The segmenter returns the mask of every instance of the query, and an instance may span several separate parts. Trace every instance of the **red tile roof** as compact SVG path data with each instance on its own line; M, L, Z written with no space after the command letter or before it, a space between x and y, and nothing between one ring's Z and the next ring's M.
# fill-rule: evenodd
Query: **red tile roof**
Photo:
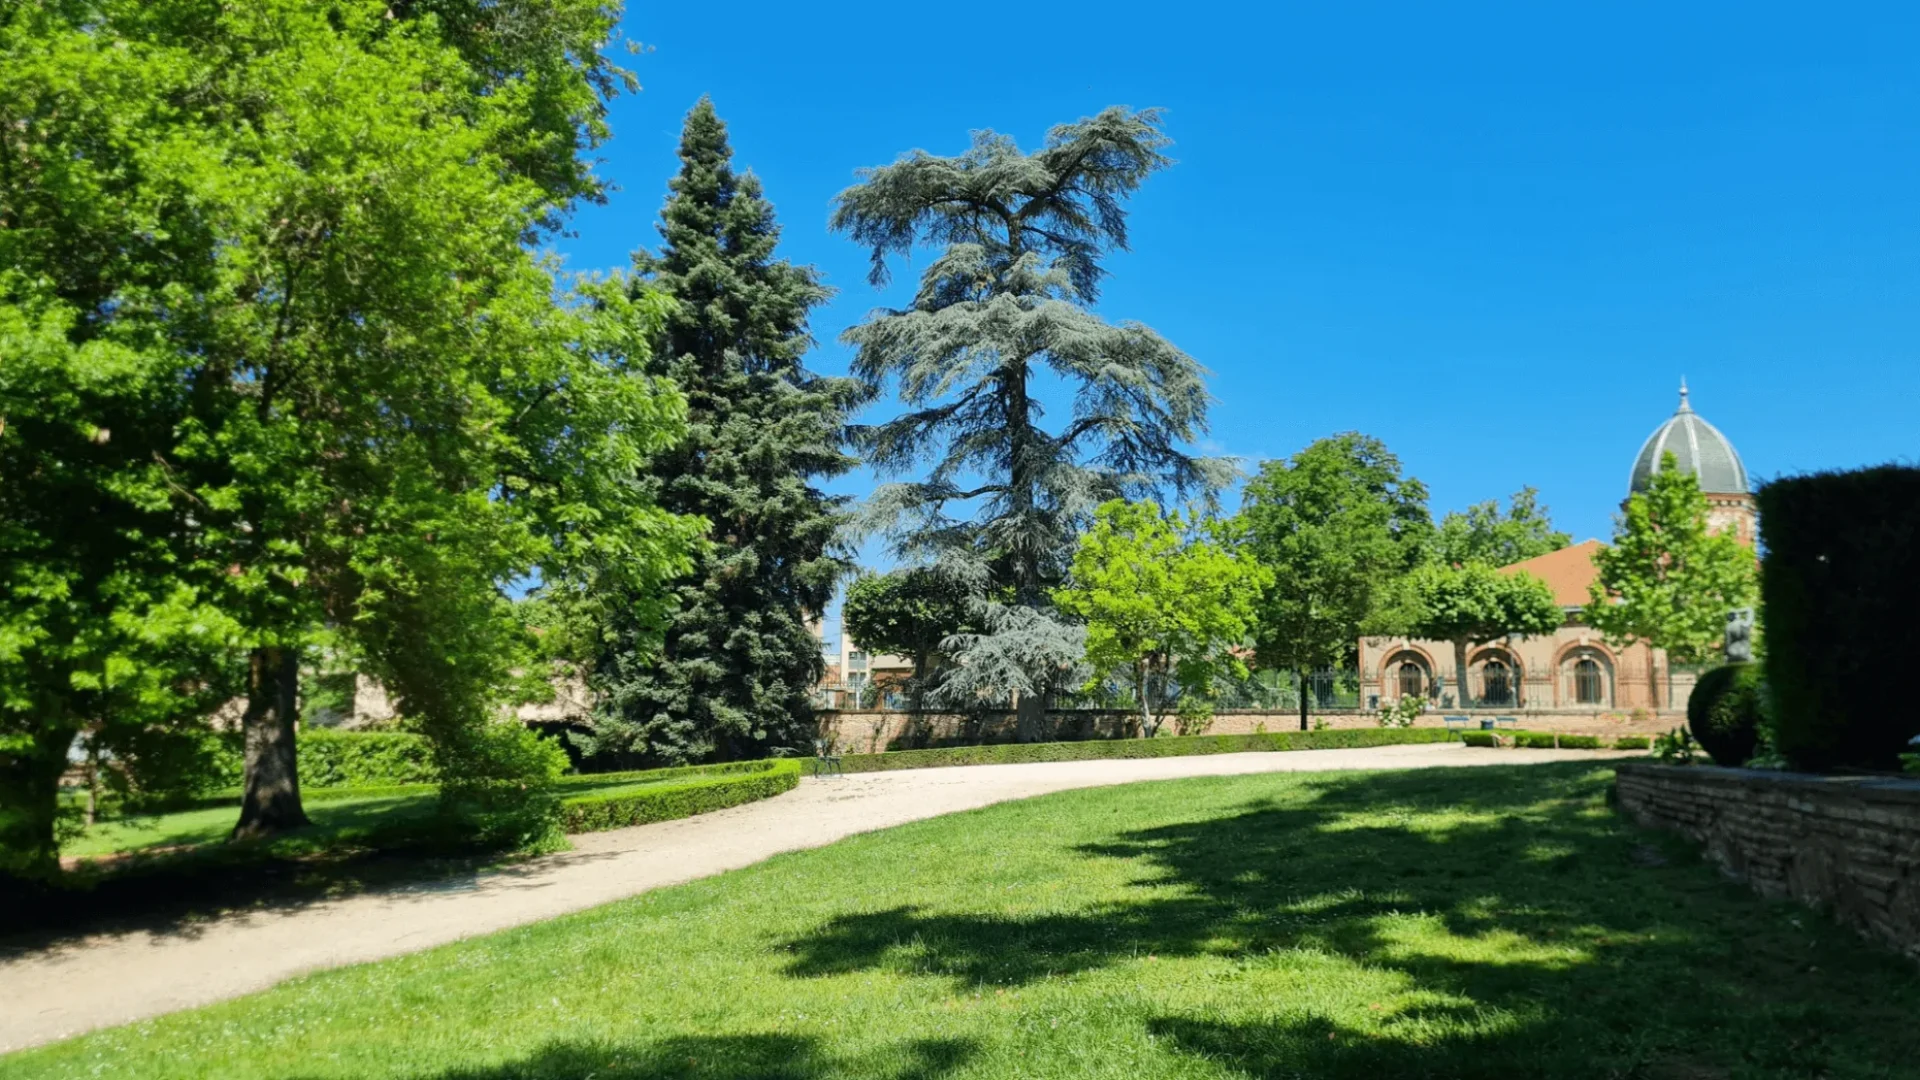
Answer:
M1546 582L1553 591L1556 601L1563 607L1583 606L1589 602L1591 584L1597 579L1598 571L1592 557L1606 545L1597 539L1584 542L1502 568L1501 573L1528 573Z

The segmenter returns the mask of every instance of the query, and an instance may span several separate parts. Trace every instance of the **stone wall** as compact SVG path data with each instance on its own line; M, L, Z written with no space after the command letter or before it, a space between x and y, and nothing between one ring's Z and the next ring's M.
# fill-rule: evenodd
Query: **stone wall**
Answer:
M1839 920L1920 960L1920 781L1869 777L1832 777L1698 766L1685 767L1633 762L1617 766L1616 790L1620 807L1642 824L1675 830L1704 845L1706 857L1728 874L1768 897L1790 897L1830 913Z
M844 752L869 752L908 748L929 742L1010 741L1013 737L1014 714L996 714L970 727L961 717L942 716L915 717L905 712L867 711L823 711L817 714L822 734ZM1588 734L1611 738L1623 735L1656 735L1685 724L1684 714L1643 714L1637 716L1608 711L1538 713L1508 710L1467 712L1476 719L1511 714L1520 729L1565 734ZM1132 732L1138 717L1133 713L1077 710L1049 713L1060 739L1108 737ZM1215 714L1204 730L1205 734L1243 734L1299 730L1297 713L1236 711ZM1333 728L1377 727L1375 716L1359 713L1315 714L1313 719ZM1418 717L1415 727L1443 727L1444 710ZM1165 730L1174 731L1174 721L1168 720Z

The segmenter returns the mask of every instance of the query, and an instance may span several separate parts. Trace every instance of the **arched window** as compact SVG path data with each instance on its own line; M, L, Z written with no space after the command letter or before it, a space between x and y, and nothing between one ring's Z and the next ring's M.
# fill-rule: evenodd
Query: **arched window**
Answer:
M1577 704L1597 705L1605 703L1605 688L1604 675L1599 664L1590 657L1581 657L1573 666L1574 699Z
M1410 660L1400 663L1397 674L1399 694L1403 697L1422 698L1426 696L1426 674L1423 668L1416 662Z
M1482 668L1482 704L1493 706L1508 706L1513 704L1514 692L1512 670L1502 659L1489 659Z

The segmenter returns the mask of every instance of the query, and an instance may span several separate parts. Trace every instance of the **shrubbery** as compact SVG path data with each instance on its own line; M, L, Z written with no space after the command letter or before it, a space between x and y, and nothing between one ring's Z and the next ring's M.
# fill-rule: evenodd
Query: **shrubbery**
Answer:
M1492 732L1480 731L1467 731L1460 734L1460 741L1465 745L1484 748L1495 748L1501 745L1498 736Z
M800 763L795 758L742 763L734 767L721 767L680 783L664 782L631 791L577 797L564 800L560 808L560 823L567 833L594 832L686 817L764 799L792 789L800 779Z
M1894 770L1916 723L1910 693L1902 679L1888 675L1886 660L1920 654L1920 477L1920 467L1887 466L1850 472L1818 474L1773 481L1759 490L1760 527L1767 555L1761 573L1768 642L1765 665L1772 700L1774 736L1780 753L1797 767L1823 769L1844 766Z
M1385 745L1447 742L1453 734L1440 728L1389 729L1357 728L1241 735L1186 736L1051 743L1005 744L845 755L842 763L848 772L877 771L947 766L1111 759L1154 758L1227 753L1373 747Z
M1760 664L1726 664L1702 674L1689 698L1687 708L1689 727L1694 739L1719 765L1739 767L1752 758L1758 744L1760 727L1764 721L1765 696L1764 673Z
M1550 749L1556 748L1556 738L1554 734L1543 732L1530 732L1523 731L1514 733L1513 738L1514 746L1521 748Z
M1613 743L1613 748L1620 750L1648 750L1652 742L1647 736L1629 735L1616 738Z
M1571 734L1562 734L1557 736L1558 747L1562 749L1599 749L1603 746L1601 740L1598 736Z

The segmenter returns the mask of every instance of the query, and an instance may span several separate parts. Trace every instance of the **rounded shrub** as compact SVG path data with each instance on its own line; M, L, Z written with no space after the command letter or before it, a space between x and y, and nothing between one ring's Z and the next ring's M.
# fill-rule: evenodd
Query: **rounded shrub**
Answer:
M1765 690L1763 666L1753 663L1740 663L1712 669L1701 676L1690 696L1687 707L1690 730L1695 739L1718 764L1737 767L1745 764L1755 753L1764 712Z

